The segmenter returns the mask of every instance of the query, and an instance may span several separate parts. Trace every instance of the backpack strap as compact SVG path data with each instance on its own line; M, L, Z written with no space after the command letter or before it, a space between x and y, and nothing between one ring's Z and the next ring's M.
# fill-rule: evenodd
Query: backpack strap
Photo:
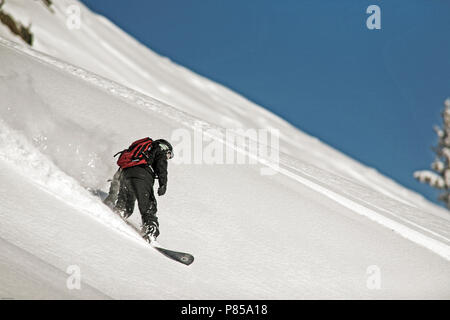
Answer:
M113 156L114 158L118 155L120 155L126 151L128 150L126 149L123 150L118 152Z
M134 159L136 159L140 157L143 153L145 151L151 146L152 142L151 139L150 141L144 144L139 148L135 151L132 157Z

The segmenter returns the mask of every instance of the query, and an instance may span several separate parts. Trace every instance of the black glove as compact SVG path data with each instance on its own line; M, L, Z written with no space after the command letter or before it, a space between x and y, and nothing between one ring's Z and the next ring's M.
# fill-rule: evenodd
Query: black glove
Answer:
M161 196L165 194L166 190L166 185L161 185L160 187L159 185L158 192L158 196Z

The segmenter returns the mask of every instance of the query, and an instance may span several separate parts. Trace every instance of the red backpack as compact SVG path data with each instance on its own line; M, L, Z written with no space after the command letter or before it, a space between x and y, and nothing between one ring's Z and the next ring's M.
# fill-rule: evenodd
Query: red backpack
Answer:
M115 154L114 157L120 154L117 163L119 167L123 169L147 163L147 159L143 153L149 150L153 141L148 137L136 141L131 144L129 148Z

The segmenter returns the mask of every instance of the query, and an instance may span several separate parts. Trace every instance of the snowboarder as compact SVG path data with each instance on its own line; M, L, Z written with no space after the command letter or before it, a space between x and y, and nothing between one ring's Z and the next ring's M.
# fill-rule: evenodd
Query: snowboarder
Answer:
M173 149L170 143L163 139L153 140L149 138L145 138L134 142L128 149L121 151L121 155L117 162L120 167L114 176L108 197L105 199L105 203L110 205L115 202L117 191L118 190L117 202L114 207L114 211L118 212L122 217L126 219L133 213L136 199L142 219L142 235L147 240L154 240L159 234L159 226L158 219L156 215L157 209L157 202L153 190L154 180L159 179L158 197L166 194L167 184L167 174L168 160L173 158Z

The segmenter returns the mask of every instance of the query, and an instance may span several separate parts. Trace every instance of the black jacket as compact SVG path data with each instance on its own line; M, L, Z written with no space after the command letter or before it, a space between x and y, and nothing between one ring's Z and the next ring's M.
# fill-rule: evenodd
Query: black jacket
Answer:
M168 177L168 160L166 155L166 151L162 150L159 145L159 144L156 140L152 145L148 153L146 153L147 162L159 180L159 186L167 185Z

